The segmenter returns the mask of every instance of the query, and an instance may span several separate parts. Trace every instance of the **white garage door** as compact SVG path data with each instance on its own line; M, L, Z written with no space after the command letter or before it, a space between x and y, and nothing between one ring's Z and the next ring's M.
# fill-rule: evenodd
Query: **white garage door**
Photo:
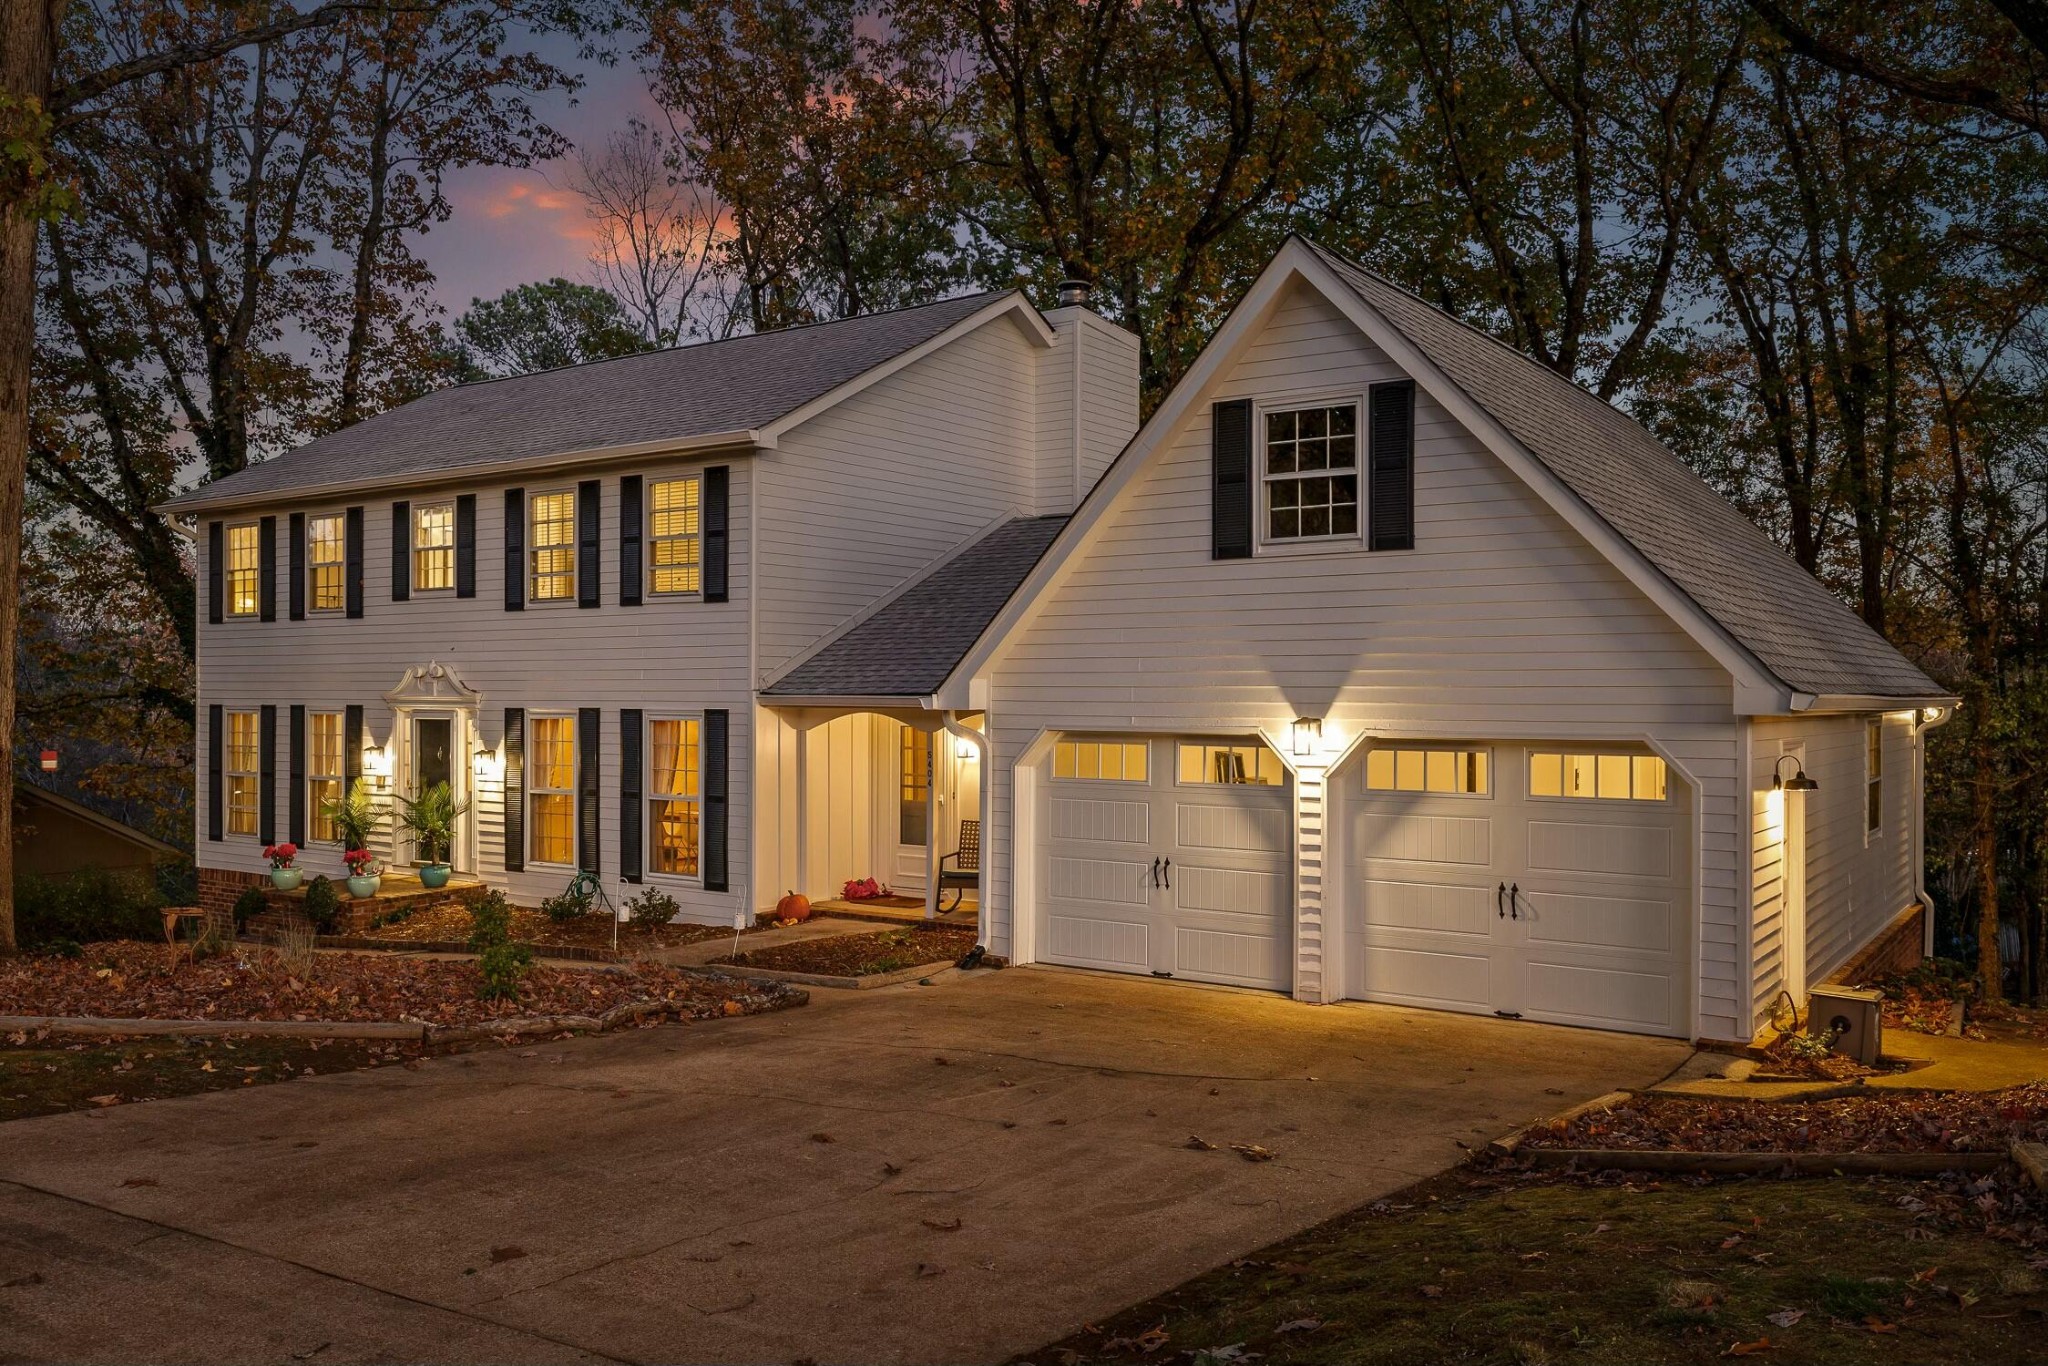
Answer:
M1285 990L1293 981L1292 812L1290 780L1277 756L1261 745L1218 740L1111 737L1061 739L1054 748L1041 825L1040 959L1050 963Z
M1346 994L1352 997L1669 1035L1690 1033L1688 792L1655 755L1613 747L1444 743L1374 749L1346 776L1342 852L1349 903L1344 927Z

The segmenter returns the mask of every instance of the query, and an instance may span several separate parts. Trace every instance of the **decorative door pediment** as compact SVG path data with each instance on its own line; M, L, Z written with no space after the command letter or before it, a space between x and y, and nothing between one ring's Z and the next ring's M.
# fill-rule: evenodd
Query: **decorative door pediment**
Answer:
M394 710L404 708L454 708L474 711L480 707L484 694L465 683L453 666L435 662L407 668L394 688L383 695L384 699Z

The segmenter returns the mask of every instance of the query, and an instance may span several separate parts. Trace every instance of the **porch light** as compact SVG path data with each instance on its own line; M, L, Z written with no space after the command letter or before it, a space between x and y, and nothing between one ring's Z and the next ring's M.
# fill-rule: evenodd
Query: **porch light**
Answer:
M1298 757L1309 757L1315 754L1322 735L1323 722L1321 717L1298 717L1291 725L1291 746L1293 754Z
M1805 773L1797 754L1786 754L1781 756L1774 767L1773 790L1796 792L1810 792L1818 789L1819 783ZM1795 772L1789 777L1783 774L1783 766L1788 759L1794 763Z
M973 743L964 739L958 739L956 743L956 757L961 760L970 760L976 757L977 752Z
M55 773L58 768L58 751L51 748L41 750L39 766L41 771L45 773Z
M495 781L503 776L503 761L500 755L494 750L479 748L474 754L473 769L477 779Z

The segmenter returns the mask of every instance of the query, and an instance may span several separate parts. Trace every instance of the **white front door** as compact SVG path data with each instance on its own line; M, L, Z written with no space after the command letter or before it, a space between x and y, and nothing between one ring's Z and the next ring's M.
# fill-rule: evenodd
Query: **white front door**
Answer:
M906 725L897 727L896 835L892 890L901 894L924 895L929 881L929 851L927 843L931 823L939 818L940 808L935 796L932 759L935 745L931 734Z
M1045 787L1041 846L1039 960L1068 965L1283 990L1293 983L1292 786L1277 757L1254 742L1119 736L1066 738L1056 743Z
M1343 777L1343 881L1349 900L1343 933L1345 995L1357 998L1669 1035L1690 1034L1689 793L1656 755L1614 746L1440 742L1378 746Z

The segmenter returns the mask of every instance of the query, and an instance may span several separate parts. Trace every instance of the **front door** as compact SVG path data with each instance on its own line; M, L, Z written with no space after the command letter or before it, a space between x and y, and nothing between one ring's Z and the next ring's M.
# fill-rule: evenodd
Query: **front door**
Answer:
M411 750L411 781L408 796L415 800L438 784L447 784L455 790L452 754L452 720L445 717L419 717L414 720ZM423 851L415 847L412 854L415 862L425 862Z
M907 726L899 728L897 762L897 833L892 891L912 895L923 895L928 883L930 823L935 819L932 758L934 745L932 734Z

